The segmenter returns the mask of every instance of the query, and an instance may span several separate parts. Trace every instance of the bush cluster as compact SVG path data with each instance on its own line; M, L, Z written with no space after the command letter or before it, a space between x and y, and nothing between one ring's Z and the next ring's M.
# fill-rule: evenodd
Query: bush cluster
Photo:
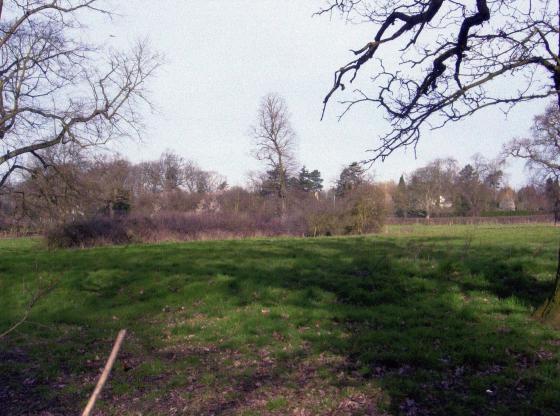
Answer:
M56 226L47 231L46 236L46 240L49 247L67 248L72 247L89 247L98 245L113 244L127 244L133 240L131 233L128 230L124 221L120 219L115 220L107 217L94 217L94 218L79 220Z
M234 215L211 213L160 213L154 216L147 216L135 215L111 218L100 216L78 220L51 228L46 234L47 244L51 247L65 248L74 247L88 247L112 244L145 243L163 241L178 241L212 239L241 238L264 236L297 235L304 235L306 231L305 223L294 218L282 219L278 218L266 219L241 215Z
M307 234L311 236L322 236L357 234L379 232L384 224L386 212L383 192L379 188L372 186L364 185L351 194L339 199L336 203L323 205L315 212L306 215Z

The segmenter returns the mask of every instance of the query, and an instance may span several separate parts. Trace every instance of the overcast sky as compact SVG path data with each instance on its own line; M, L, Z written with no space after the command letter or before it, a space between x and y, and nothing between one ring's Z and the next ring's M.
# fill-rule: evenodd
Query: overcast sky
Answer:
M250 156L251 140L247 133L254 119L261 96L275 91L286 99L298 137L298 160L311 169L319 169L328 183L332 182L345 164L367 158L366 149L374 147L387 126L380 111L370 106L359 107L338 122L337 115L344 109L334 101L321 122L322 99L332 84L333 71L352 58L349 49L360 47L372 39L375 27L370 24L349 24L337 17L312 17L313 13L324 3L320 0L203 0L161 0L157 2L133 0L126 2L114 2L116 10L123 15L110 22L95 23L91 28L95 36L122 45L147 36L153 47L165 55L167 61L152 84L152 98L159 111L146 117L148 128L143 143L126 143L115 148L134 161L154 159L169 148L204 167L225 174L230 184L243 184L249 171L262 170L262 165ZM455 157L462 165L476 152L490 158L496 157L504 142L516 136L526 135L535 114L544 110L545 102L519 106L506 117L498 109L424 135L415 155L411 150L394 154L388 161L374 165L375 176L380 180L395 179L437 157ZM510 183L515 186L524 184L527 174L520 163L511 163L508 169ZM360 87L367 87L370 74L365 67L356 82Z

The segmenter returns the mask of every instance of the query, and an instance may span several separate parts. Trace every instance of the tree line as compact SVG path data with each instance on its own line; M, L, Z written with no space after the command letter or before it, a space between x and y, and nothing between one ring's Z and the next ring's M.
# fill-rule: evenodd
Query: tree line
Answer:
M542 181L535 178L529 183L516 190L509 186L504 178L503 160L489 161L477 154L471 162L461 166L453 159L437 159L405 176L401 176L391 193L394 209L394 215L398 217L467 216L496 215L501 212L524 214L555 213L558 199L558 180L548 177Z
M489 161L478 155L462 167L453 159L437 159L393 181L379 182L360 163L354 162L342 168L335 182L326 186L321 171L292 163L291 169L266 166L262 171L252 175L245 186L230 186L225 176L217 172L203 169L197 163L171 151L166 151L156 160L133 163L121 156L86 156L77 148L75 152L62 154L48 153L44 156L51 167L45 170L40 162L33 164L17 178L6 183L0 196L0 224L5 229L26 229L40 232L56 225L98 216L117 217L132 215L149 216L180 213L246 216L267 220L279 218L286 222L302 221L308 224L302 232L315 235L330 234L359 233L379 229L385 216L406 217L462 216L492 215L498 212L537 213L553 212L557 209L560 190L557 180L549 177L541 181L536 180L516 190L506 184L502 161Z

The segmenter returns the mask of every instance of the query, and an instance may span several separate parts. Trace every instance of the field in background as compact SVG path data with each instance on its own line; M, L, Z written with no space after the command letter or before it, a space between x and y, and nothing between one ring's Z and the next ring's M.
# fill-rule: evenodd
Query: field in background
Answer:
M492 224L511 225L534 224L554 224L554 214L524 215L513 215L509 212L498 212L490 212L483 216L475 217L466 216L458 217L445 217L419 218L413 218L391 217L387 218L386 223L392 225L445 225L449 226L462 225L479 225Z
M56 281L55 289L32 310L28 322L0 342L0 414L77 414L87 400L118 329L127 328L130 334L98 408L98 415L125 414L250 415L383 414L425 415L498 414L558 414L560 410L560 333L530 320L529 315L551 290L559 232L553 227L542 225L500 226L496 225L454 226L391 225L380 236L306 239L257 239L111 247L82 250L46 250L39 239L0 240L0 332L22 315L31 293Z

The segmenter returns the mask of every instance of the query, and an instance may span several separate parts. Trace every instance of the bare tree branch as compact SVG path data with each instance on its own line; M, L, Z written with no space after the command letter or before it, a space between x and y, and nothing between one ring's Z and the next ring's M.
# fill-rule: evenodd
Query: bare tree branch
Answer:
M70 31L83 28L80 18L84 12L108 14L100 5L102 0L36 0L32 2L7 0L0 3L0 117L0 173L4 184L9 176L17 170L14 166L24 166L34 159L39 160L46 167L41 153L54 146L65 147L71 144L82 147L102 145L113 139L140 135L142 128L142 110L149 106L147 83L161 63L160 56L150 50L147 42L139 42L128 51L106 51L99 47L76 40Z
M354 82L366 63L376 65L375 57L379 58L372 77L374 92L367 92L363 87L354 91L358 94L342 101L346 106L343 115L356 105L370 102L382 110L390 124L390 130L381 136L381 144L372 150L374 156L368 161L383 160L394 151L403 147L416 146L424 130L445 126L449 122L460 120L484 109L495 106L508 110L519 103L555 96L560 100L560 38L558 5L544 0L526 3L512 3L501 0L476 0L474 6L444 0L418 0L413 2L372 0L353 1L337 0L330 3L318 14L339 12L347 18L358 17L378 27L372 41L353 52L356 57L335 72L334 81L324 100L323 117L327 106L334 94L345 90L345 84ZM386 68L387 55L397 53L401 58L397 68ZM519 88L494 88L514 78L523 82Z
M40 300L50 293L55 287L57 283L56 281L51 281L47 286L43 288L39 288L32 296L21 318L15 323L7 329L0 333L0 339L5 337L14 331L24 323L26 322L32 310L37 304Z

